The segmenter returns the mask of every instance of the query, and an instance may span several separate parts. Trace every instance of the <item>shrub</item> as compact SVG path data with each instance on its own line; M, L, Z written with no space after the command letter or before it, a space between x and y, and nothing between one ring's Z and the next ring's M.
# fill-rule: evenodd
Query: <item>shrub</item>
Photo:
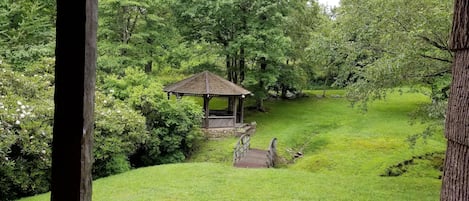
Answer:
M183 100L175 101L167 100L161 86L155 82L145 88L141 87L135 87L128 101L146 117L146 124L152 140L158 141L159 145L149 144L144 145L134 159L141 162L139 165L143 166L159 164L181 162L195 150L198 144L202 139L202 133L199 128L203 114L201 107L193 102Z
M125 102L133 108L141 113L146 119L146 129L150 136L148 140L141 144L131 158L131 164L136 167L167 163L181 162L196 149L199 141L202 140L202 133L199 128L203 115L202 108L194 103L186 100L174 101L168 100L162 86L142 71L134 68L127 68L124 76L115 76L111 75L104 78L102 87L106 93L112 93L113 96Z
M39 193L45 192L49 190L51 164L51 151L53 116L53 68L53 59L43 59L25 69L22 73L14 71L6 64L0 64L0 75L2 79L0 83L0 194L0 200L8 200ZM130 167L129 157L136 152L140 145L155 141L148 138L149 134L146 129L145 118L138 112L128 106L122 101L115 99L111 96L96 91L95 130L93 153L95 158L93 173L95 178L127 171Z
M98 92L96 94L96 101L94 143L93 155L95 160L93 166L93 176L96 178L107 176L123 172L129 170L130 166L129 157L136 152L137 148L142 144L146 143L150 139L145 127L145 118L136 111L126 105L122 101Z
M53 108L52 95L53 89L47 75L40 71L36 73L20 72L12 71L6 64L0 65L0 77L2 77L0 84L0 191L0 198L7 200L37 193L46 192L49 188L49 184L51 161L51 154L50 147L52 140L52 128ZM42 65L45 63L33 64L36 65Z

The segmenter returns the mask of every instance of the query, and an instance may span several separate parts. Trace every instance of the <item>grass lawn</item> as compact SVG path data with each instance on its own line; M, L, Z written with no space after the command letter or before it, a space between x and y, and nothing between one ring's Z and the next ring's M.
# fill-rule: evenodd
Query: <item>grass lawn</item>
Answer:
M445 142L442 133L431 137L424 142L420 141L412 150L406 140L409 135L424 131L425 125L410 125L408 114L420 104L430 100L420 94L392 94L385 100L375 102L369 105L368 112L364 113L350 105L345 99L332 96L325 98L315 97L323 91L310 91L310 97L294 100L267 102L268 113L247 112L246 121L257 121L257 133L251 138L252 148L266 148L273 137L278 137L278 150L285 161L278 169L237 169L231 167L232 151L237 139L231 138L203 143L199 152L185 163L148 167L101 179L93 183L93 200L334 200L439 200L439 191L441 182L438 178L440 173L435 164L439 164L438 158L426 158L421 156L445 151ZM408 160L412 161L398 170L402 176L392 177L380 176L399 164ZM293 162L290 151L301 151L305 156ZM23 200L48 200L49 194L29 198ZM328 91L328 95L341 95L343 91Z
M150 201L154 200L173 201L196 201L263 200L277 200L281 201L290 200L332 200L337 201L344 200L397 200L401 201L408 200L438 200L439 181L434 179L426 178L415 179L411 178L390 178L349 175L337 175L319 174L283 169L237 169L222 164L210 163L191 163L189 164L177 164L157 166L139 169L118 175L97 180L93 184L93 200L100 201L116 200L123 201ZM49 199L50 193L22 200L23 201L44 201Z
M246 122L257 121L257 133L252 137L251 146L255 148L266 148L273 137L277 137L280 155L288 160L292 159L288 150L304 152L304 157L298 160L293 164L288 164L287 168L315 172L327 172L334 174L354 175L359 174L376 176L384 173L386 168L417 156L435 152L443 152L445 148L445 141L442 132L429 138L424 142L420 140L414 148L410 148L407 138L410 135L421 132L425 129L426 125L417 124L411 125L409 115L418 105L429 101L426 96L419 94L392 94L385 100L373 102L369 106L367 112L351 107L350 103L343 98L330 98L342 95L343 91L329 91L329 98L318 98L315 94L322 94L322 90L309 92L310 97L297 100L283 100L267 102L268 113L257 113L247 112ZM232 163L232 150L237 140L236 138L208 142L202 146L202 150L191 158L190 162L219 162L227 164ZM402 176L428 176L437 178L439 174L437 170L418 167L410 165L409 169L415 169L419 171L409 171Z

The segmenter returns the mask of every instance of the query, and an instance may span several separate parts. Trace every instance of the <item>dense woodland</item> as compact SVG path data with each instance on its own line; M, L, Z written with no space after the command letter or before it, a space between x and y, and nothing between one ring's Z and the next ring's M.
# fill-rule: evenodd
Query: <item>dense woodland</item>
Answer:
M414 115L418 120L439 122L422 133L409 137L410 141L429 135L441 128L447 103L453 54L448 47L453 1L431 0L412 1L400 0L342 0L339 8L324 8L314 1L260 0L146 0L134 1L100 0L99 4L98 61L96 98L93 177L98 178L145 166L182 162L193 153L204 139L199 127L202 111L200 106L190 100L170 101L162 91L162 86L204 70L209 70L253 91L253 105L260 112L265 111L264 101L273 96L284 98L290 93L299 93L303 90L338 88L345 89L350 102L366 110L368 101L385 98L387 93L403 87L424 93L432 99L431 103L422 106ZM50 178L53 113L55 28L55 0L5 0L0 3L0 109L0 198L6 200L48 191Z

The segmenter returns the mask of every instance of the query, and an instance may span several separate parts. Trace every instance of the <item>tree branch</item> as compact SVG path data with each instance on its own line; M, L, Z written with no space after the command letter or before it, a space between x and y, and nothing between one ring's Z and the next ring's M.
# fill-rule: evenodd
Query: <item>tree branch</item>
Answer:
M444 70L430 74L425 75L422 77L427 78L440 77L446 74L451 74L451 69L446 69Z
M430 56L424 54L420 54L421 57L431 59L440 61L450 63L452 63L452 61L448 59L441 58Z
M418 37L422 39L426 42L435 47L441 50L448 51L450 51L449 47L444 44L443 45L438 43L437 41L433 40L428 37L422 35L418 35Z

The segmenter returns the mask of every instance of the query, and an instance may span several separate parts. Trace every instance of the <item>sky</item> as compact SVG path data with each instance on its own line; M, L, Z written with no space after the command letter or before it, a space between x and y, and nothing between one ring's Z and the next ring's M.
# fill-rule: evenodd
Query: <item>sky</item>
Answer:
M319 3L322 4L330 6L337 6L339 5L339 1L341 0L318 0Z

